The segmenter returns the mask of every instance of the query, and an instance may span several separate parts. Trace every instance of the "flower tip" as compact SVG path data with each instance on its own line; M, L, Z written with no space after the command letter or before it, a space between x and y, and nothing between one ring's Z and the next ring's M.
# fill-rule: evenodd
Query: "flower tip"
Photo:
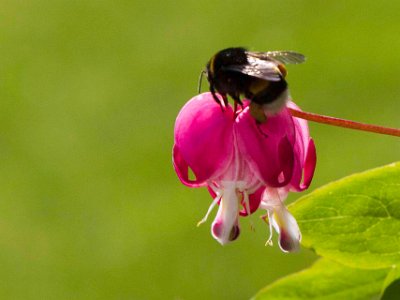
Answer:
M212 234L213 236L221 245L225 245L235 240L239 237L240 231L240 229L238 225L234 225L228 232L227 228L222 224L224 223L214 223L212 226Z
M279 245L282 251L285 252L296 252L300 250L300 236L292 236L286 232L281 230L279 240Z
M279 234L279 246L283 252L295 252L300 249L301 233L297 223L295 219L286 208L282 203L280 206L274 208L273 217L271 221L273 226Z

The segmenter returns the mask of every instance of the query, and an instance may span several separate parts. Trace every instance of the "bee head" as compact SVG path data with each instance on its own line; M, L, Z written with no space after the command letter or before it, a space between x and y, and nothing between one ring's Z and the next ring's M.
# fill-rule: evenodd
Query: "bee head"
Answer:
M235 48L227 48L216 53L210 60L207 64L206 69L207 78L211 83L216 76L216 74L226 66L240 64L247 64L246 48L237 47Z
M207 64L205 70L203 72L205 73L208 80L209 81L211 81L214 76L215 72L215 56L213 56Z

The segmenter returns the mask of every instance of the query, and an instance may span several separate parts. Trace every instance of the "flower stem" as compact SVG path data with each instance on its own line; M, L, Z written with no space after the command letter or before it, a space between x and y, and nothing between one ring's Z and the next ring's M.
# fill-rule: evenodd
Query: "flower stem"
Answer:
M377 133L382 134L390 135L400 137L400 129L394 128L390 128L381 126L362 123L333 117L321 115L313 113L301 111L292 108L288 108L291 114L295 117L301 118L309 121L347 128Z

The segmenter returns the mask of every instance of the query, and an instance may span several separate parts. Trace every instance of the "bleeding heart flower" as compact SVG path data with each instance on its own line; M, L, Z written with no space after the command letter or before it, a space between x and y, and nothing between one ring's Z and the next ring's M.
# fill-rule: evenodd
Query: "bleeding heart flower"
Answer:
M316 153L313 141L309 136L307 122L291 116L286 107L276 115L268 117L265 123L259 125L249 113L248 100L241 111L235 112L229 104L223 111L208 92L192 98L181 110L176 120L174 136L173 163L177 174L182 183L190 187L207 187L214 200L201 223L205 222L213 207L219 204L219 209L211 229L213 237L223 245L239 237L239 216L246 216L252 214L259 208L266 209L270 226L275 228L280 237L279 241L282 251L293 251L298 249L301 235L296 221L283 204L289 191L302 191L308 187L312 179L316 163ZM189 179L189 167L196 179ZM298 108L294 103L290 102L286 106Z

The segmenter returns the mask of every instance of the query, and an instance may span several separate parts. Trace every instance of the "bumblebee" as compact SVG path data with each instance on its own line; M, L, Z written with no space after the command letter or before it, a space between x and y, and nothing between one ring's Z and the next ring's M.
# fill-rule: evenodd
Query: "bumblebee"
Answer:
M210 90L216 102L223 108L223 105L215 93L217 92L222 96L222 100L225 106L228 102L227 98L228 94L234 101L234 110L237 111L237 105L243 106L241 98L243 96L250 100L250 113L255 118L258 123L264 123L268 115L272 115L278 112L283 108L289 97L288 89L288 85L285 79L287 72L284 64L297 64L305 62L305 56L300 53L289 51L252 52L240 47L228 48L218 52L210 59L206 66L205 73L210 85Z

